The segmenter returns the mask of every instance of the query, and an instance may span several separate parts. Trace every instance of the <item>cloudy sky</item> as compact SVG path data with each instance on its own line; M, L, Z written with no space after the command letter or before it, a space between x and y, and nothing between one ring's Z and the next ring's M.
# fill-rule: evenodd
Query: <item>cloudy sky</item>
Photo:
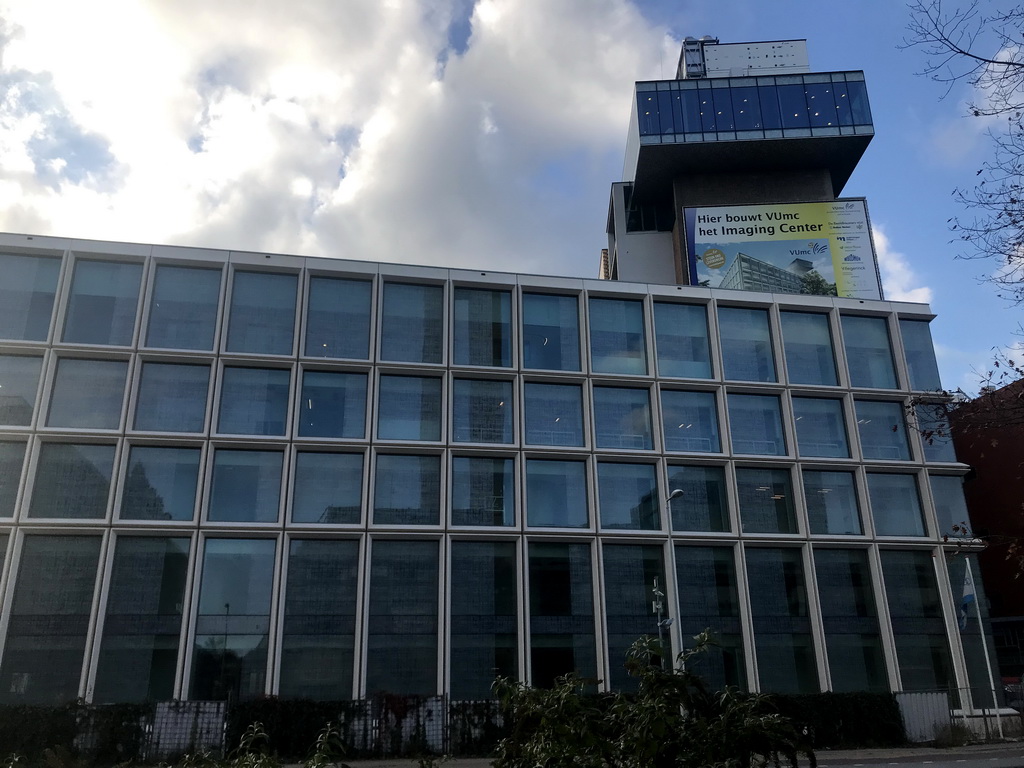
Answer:
M923 64L920 53L896 50L908 18L901 3L890 0L714 0L216 0L0 0L0 231L174 244L571 275L595 275L604 233L609 183L620 179L633 81L673 76L682 36L711 34L726 42L806 38L813 69L865 69L877 135L844 194L867 197L888 298L930 302L939 317L933 326L946 386L971 386L971 369L984 368L994 348L1013 344L1020 314L975 279L997 265L956 260L945 221L958 212L949 195L955 186L971 183L985 150L984 124L961 116L966 92L951 92L914 74Z

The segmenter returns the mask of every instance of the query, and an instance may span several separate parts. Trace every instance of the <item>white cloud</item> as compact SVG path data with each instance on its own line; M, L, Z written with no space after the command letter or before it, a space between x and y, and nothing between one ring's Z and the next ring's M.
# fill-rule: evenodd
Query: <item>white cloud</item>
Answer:
M673 57L678 45L624 0L480 0L472 7L471 34L463 54L449 49L449 24L465 22L466 0L299 0L286 6L275 0L225 0L221 2L116 0L92 5L66 0L12 0L0 15L8 20L0 76L45 86L47 109L0 104L0 229L57 235L164 242L386 260L589 274L596 270L610 183L620 168L633 80L656 74L661 52Z
M911 268L905 255L893 249L882 227L876 224L873 227L873 237L881 274L884 294L887 300L926 303L931 303L933 296L931 287L920 285L921 279Z

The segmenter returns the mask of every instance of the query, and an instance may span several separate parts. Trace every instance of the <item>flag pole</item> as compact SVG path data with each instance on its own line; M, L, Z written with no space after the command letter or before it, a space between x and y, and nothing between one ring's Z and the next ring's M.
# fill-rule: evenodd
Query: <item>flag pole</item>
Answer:
M965 558L966 572L971 584L979 628L979 634L983 649L989 683L993 697L993 703L1000 739L1004 738L999 707L991 663L984 626L980 609L980 603L974 579L970 556L966 554Z

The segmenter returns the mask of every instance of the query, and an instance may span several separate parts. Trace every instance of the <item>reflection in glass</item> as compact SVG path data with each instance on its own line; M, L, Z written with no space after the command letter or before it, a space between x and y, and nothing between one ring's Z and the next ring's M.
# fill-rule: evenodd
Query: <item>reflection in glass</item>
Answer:
M931 391L942 389L928 320L899 319L900 327L909 376L911 389Z
M673 531L731 531L724 468L719 466L701 466L669 465L669 497L678 489L683 494L669 500Z
M370 317L372 293L372 281L310 276L309 285L304 353L308 357L364 359L369 358Z
M882 536L925 536L920 497L915 474L885 474L868 472L867 477L870 503L876 534Z
M896 550L880 550L880 555L884 582L902 686L904 691L945 691L955 684L946 630L931 550L902 551Z
M527 521L529 526L582 528L588 526L586 467L585 461L565 461L528 459L526 463L526 493Z
M512 413L513 409L512 382L508 381L464 379L455 379L453 385L452 439L456 442L483 443L513 443Z
M509 526L514 524L515 518L514 479L514 460L509 458L473 457L457 457L452 458L452 524L472 526Z
M950 426L947 416L947 407L943 404L922 404L915 407L917 426L916 430L920 437L925 460L931 462L957 462Z
M605 590L605 606L608 638L609 686L614 690L632 692L637 691L638 679L627 672L625 665L626 654L633 642L644 636L658 637L658 615L652 608L653 590L656 584L660 592L667 593L661 545L604 544L603 549L603 563ZM663 617L669 617L669 606L663 601ZM667 651L671 646L667 637L663 639Z
M141 371L135 415L134 428L141 431L172 432L204 432L210 374L210 367L206 365L191 365L144 362Z
M238 271L234 275L231 300L227 341L227 351L234 352L286 355L293 353L297 275Z
M552 688L556 678L574 671L587 678L597 677L597 665L595 645L594 608L591 575L591 553L589 544L545 543L529 543L530 660L531 684L536 687Z
M13 517L14 514L22 468L26 449L26 441L2 441L0 445L0 517Z
M609 448L651 450L653 446L649 390L639 389L604 387L595 386L593 392L595 431L595 438L598 448Z
M444 302L444 291L441 286L394 283L385 283L383 296L381 352L381 360L426 363L441 363L443 358Z
M881 640L867 551L848 549L818 549L813 552L823 625L832 681L832 690L839 692L869 691L888 692L888 681Z
M0 283L0 338L31 341L43 341L47 339L61 262L60 257L37 257L6 253L0 253L0 273L5 277Z
M26 356L0 355L0 425L19 426L30 426L35 406L42 361L42 356Z
M850 456L843 411L843 404L842 400L799 397L793 397L792 401L796 430L798 452L803 457L815 457L846 458Z
M383 439L437 441L441 440L441 378L382 375L379 380L377 437Z
M856 400L855 408L863 455L865 459L878 459L908 461L910 458L902 404L897 402Z
M661 396L665 449L669 451L696 452L712 452L716 453L721 451L715 393L709 392L697 392L662 390Z
M529 444L542 445L583 446L583 437L582 395L580 386L575 384L546 384L527 381L524 386L524 397L526 436L525 442Z
M268 369L233 367L225 367L223 373L221 400L217 431L224 434L285 435L290 381L290 371L283 369Z
M989 616L989 601L986 594L977 555L961 553L961 556L948 558L948 587L952 594L954 604L960 606L959 630L970 688L971 701L975 707L990 708L1001 703L993 701L993 692L1002 700L1003 687L998 666L993 670L992 660L996 659L996 648ZM968 606L964 605L965 584L967 589L974 588L975 600ZM984 626L979 626L979 613ZM966 568L970 561L970 573Z
M276 522L279 514L283 456L283 451L236 450L215 448L208 515L209 521L250 522Z
M76 343L127 346L132 344L142 269L142 265L136 263L77 260L66 312L63 337L63 342Z
M736 468L737 492L741 525L745 533L798 533L791 475L789 469L757 468Z
M455 365L511 367L511 293L507 291L461 288L454 288L454 319L453 361Z
M524 368L532 369L580 371L580 351L578 305L576 297L524 293L522 297Z
M769 455L786 455L786 447L781 418L779 398L773 395L728 394L727 399L733 448L734 452L744 454Z
M120 536L117 541L110 579L96 678L94 698L95 703L163 701L173 698L185 588L189 561L189 538L139 537Z
M69 702L78 698L101 544L100 536L69 536L25 535L10 612L2 665L0 665L0 703L9 704L52 706Z
M197 448L188 448L135 445L131 447L121 498L120 518L127 520L192 520L194 516L201 450Z
M791 384L821 385L834 386L838 384L830 329L827 315L811 313L782 311L780 315L784 350L789 380Z
M969 537L973 535L973 529L964 495L963 484L963 477L952 475L939 475L929 474L929 478L935 507L939 536L960 537ZM954 532L954 525L959 529Z
M120 361L62 358L57 365L47 422L47 426L92 429L117 429L120 423L128 364Z
M777 380L770 334L768 312L762 309L719 306L718 317L725 378L731 380L773 382Z
M590 330L592 367L595 372L608 373L643 374L647 372L643 309L643 301L605 298L590 298Z
M518 632L516 545L512 542L452 541L451 546L451 585L450 652L452 660L450 694L453 700L479 700L493 697L491 686L496 676L517 678Z
M29 518L100 519L105 517L115 449L112 445L44 443L40 448L29 512Z
M352 694L356 600L358 581L359 543L353 540L310 540L294 539L290 542L282 635L279 694L283 698L335 701L351 699Z
M439 564L438 543L433 541L378 540L372 541L368 620L366 691L370 696L383 692L404 696L428 696L437 694L438 592Z
M146 338L146 347L182 349L209 350L213 348L217 320L222 270L161 264L157 265L152 292Z
M693 670L702 676L715 691L727 685L746 689L747 685L736 570L732 547L727 546L691 547L677 545L675 549L677 589L679 609L680 634L687 649L694 646L692 638L708 628L717 644L696 659Z
M804 469L803 475L805 498L809 521L810 533L817 534L859 535L863 532L859 512L854 476L852 472L838 471L819 471Z
M887 322L885 318L842 315L842 325L847 362L851 384L855 387L882 388L894 389L897 385Z
M192 661L190 699L235 701L255 698L266 694L267 651L276 543L273 539L206 539Z
M437 525L440 521L440 456L386 455L378 454L376 462L373 521L377 524L400 525Z
M600 521L603 529L660 530L658 489L653 465L597 462Z
M820 691L810 622L807 592L801 550L796 548L747 548L746 555L751 611L761 691L777 693L815 693Z
M329 453L298 451L296 457L292 511L292 523L354 524L360 522L362 503L363 454Z
M299 405L299 436L306 437L349 438L362 439L365 433L367 374L317 371L308 371L303 372L301 397Z
M654 302L654 314L658 370L661 376L708 379L712 377L708 337L707 314L705 306Z

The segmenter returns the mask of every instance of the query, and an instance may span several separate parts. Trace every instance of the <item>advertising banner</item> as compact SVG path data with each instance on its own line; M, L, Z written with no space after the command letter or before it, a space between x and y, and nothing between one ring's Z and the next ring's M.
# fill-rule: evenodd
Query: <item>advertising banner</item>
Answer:
M881 299L882 295L864 199L842 199L830 202L684 208L683 213L691 284L741 290L838 296L862 299Z

